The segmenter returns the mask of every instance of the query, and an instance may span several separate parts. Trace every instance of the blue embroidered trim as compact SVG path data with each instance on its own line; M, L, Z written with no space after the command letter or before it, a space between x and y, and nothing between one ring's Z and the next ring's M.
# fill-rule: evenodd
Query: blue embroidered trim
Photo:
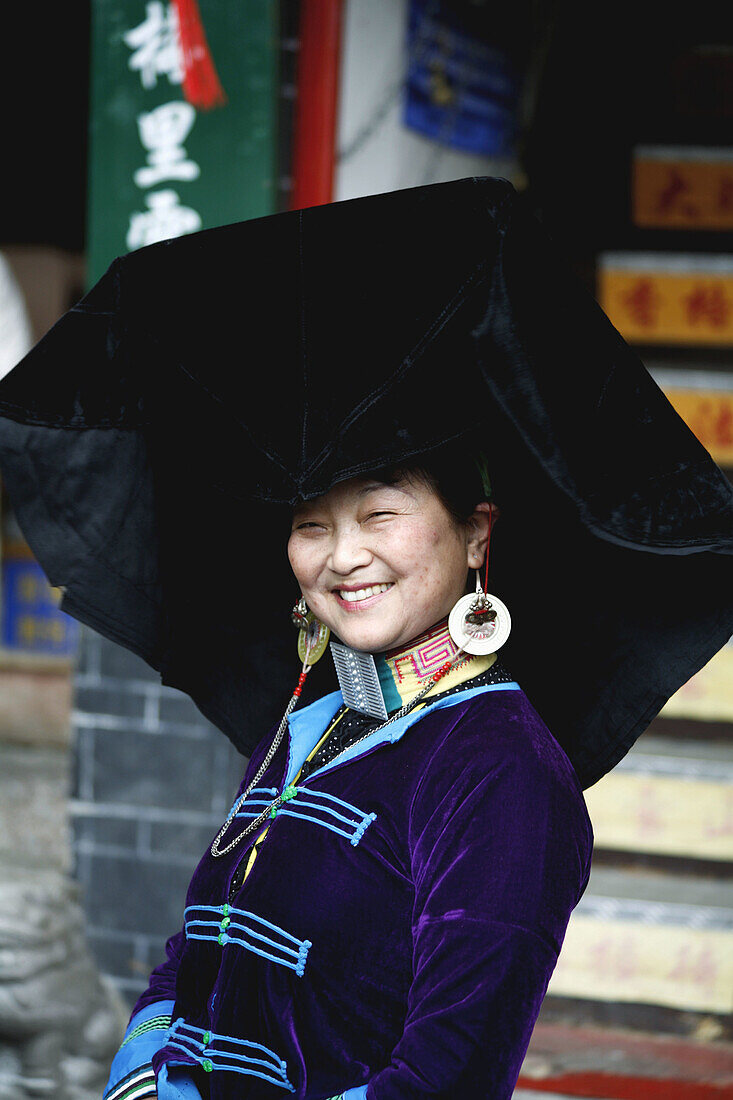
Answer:
M433 711L458 705L480 694L495 691L522 691L520 685L515 681L505 683L487 684L455 692L433 702L425 704L382 729L375 730L371 736L353 744L307 777L309 781L348 761L360 756L381 744L393 743L401 738L412 725ZM290 740L287 771L285 783L290 783L316 742L343 703L343 698L339 690L325 696L300 710L296 709L289 719Z
M152 1031L161 1030L165 1030L170 1026L171 1018L171 1013L154 1016L149 1019L138 1024L127 1034L120 1045L119 1050L142 1035Z
M309 948L313 945L309 939L301 940L254 913L226 904L221 906L201 905L190 905L184 911L185 930L187 939L197 939L217 942L222 946L232 943L295 970L299 977L303 975ZM277 933L286 940L287 944L280 943L236 918L247 918ZM291 958L284 958L246 941L245 936L252 937L267 944ZM217 915L217 920L208 919L210 914Z
M376 819L376 813L365 813L353 805L327 792L319 791L307 786L298 786L296 796L278 807L274 814L293 816L317 823L347 838L353 846L357 846L366 829L372 821ZM305 795L331 801L347 810L351 816L346 816L331 806L309 801ZM329 815L351 828L342 828L332 822L305 812L304 809L311 809L320 814ZM264 807L271 799L252 799L248 798L242 806ZM242 810L236 814L236 818L254 818L261 812L261 808L250 811ZM277 793L277 788L267 789L273 795Z
M293 1092L294 1087L287 1078L287 1063L264 1045L212 1032L187 1024L183 1018L178 1018L169 1029L166 1046L178 1050L194 1060L208 1073L218 1070L253 1075ZM265 1060L244 1052L244 1048L253 1052L263 1052L270 1060ZM268 1073L257 1070L254 1066L263 1067Z
M156 1098L156 1077L150 1064L140 1066L115 1083L110 1089L103 1094L103 1100L143 1100L143 1098Z
M104 1096L110 1100L130 1100L134 1097L148 1095L145 1091L149 1084L147 1075L153 1054L162 1047L171 1021L174 1003L171 998L150 1003L132 1016L124 1033L121 1044L112 1061Z
M250 797L258 793L270 795L266 802L270 802L274 796L278 794L278 788L274 787L254 787L243 804L248 806L251 802L262 805L266 804L264 800L255 800ZM241 796L241 790L235 799L227 814L227 819L233 807Z

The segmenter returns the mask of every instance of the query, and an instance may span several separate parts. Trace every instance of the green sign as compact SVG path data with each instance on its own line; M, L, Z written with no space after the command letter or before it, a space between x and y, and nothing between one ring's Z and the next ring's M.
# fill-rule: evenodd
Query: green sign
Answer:
M275 211L278 29L277 0L198 0L198 12L213 66L225 96L222 105L205 110L186 100L177 4L154 0L93 0L88 255L88 283L93 285L115 257L148 244L211 227L270 214Z

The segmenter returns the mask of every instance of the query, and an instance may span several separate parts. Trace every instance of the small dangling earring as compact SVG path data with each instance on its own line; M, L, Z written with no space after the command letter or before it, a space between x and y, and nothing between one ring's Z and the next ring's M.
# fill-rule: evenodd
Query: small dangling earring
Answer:
M305 599L302 595L291 611L291 620L299 630L297 647L299 656L304 665L311 666L317 662L326 650L330 636L330 629L315 616L307 606Z
M465 595L457 601L449 615L449 632L455 644L472 655L488 655L496 652L508 639L511 629L511 617L506 605L497 597L485 591L481 583L479 568L476 572L476 595ZM486 585L488 578L488 562L491 531L491 512L489 512L489 531L485 558L486 564Z
M299 678L272 742L255 775L245 790L234 803L225 822L209 848L214 859L225 855L261 824L269 816L274 818L281 803L294 797L297 788L288 785L243 829L224 846L220 847L222 840L240 808L266 771L282 740L288 725L288 720L301 696L307 675L315 663L322 655L327 645L330 633L329 628L319 621L308 608L302 595L291 611L291 619L299 630L298 652L303 664Z

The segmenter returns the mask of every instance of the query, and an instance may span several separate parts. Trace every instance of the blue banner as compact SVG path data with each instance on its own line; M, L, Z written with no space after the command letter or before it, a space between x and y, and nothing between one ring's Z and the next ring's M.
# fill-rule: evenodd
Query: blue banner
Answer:
M518 131L518 115L523 75L509 48L501 43L488 41L485 32L469 28L457 11L433 0L410 0L408 30L408 65L403 120L405 126L454 148L477 154L509 157L516 154Z

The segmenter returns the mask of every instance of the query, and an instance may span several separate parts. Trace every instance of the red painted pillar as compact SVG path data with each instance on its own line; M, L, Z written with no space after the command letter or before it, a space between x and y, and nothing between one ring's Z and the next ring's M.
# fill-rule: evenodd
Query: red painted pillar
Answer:
M332 202L334 184L339 88L339 70L342 12L342 0L302 0L300 17L297 98L295 109L290 208L295 209Z

